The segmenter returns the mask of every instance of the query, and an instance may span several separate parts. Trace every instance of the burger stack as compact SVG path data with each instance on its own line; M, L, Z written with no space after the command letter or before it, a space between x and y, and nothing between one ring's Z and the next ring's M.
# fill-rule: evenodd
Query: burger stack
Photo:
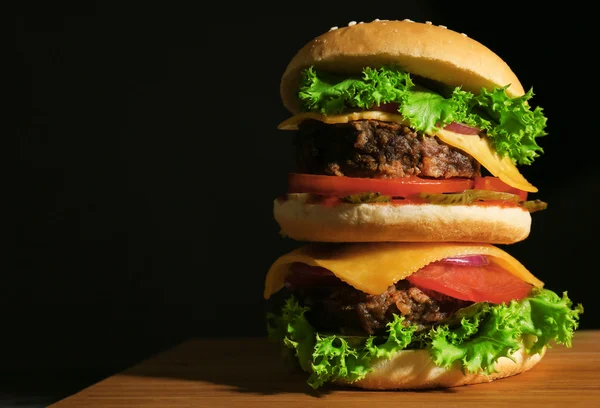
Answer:
M280 123L279 129L291 132L296 150L296 171L288 175L288 190L274 201L274 215L284 237L298 241L298 248L276 259L266 275L264 295L272 309L267 318L269 336L284 350L285 357L306 373L308 384L315 389L327 384L347 385L367 389L408 389L449 387L490 381L524 372L539 363L551 342L569 347L583 307L550 290L521 263L496 245L520 242L530 234L531 213L547 208L544 202L527 197L538 190L518 171L518 166L529 165L543 152L536 139L546 134L546 119L541 108L536 106L508 65L493 51L465 35L428 22L376 20L371 22L351 22L343 27L333 27L301 48L289 63L281 80L281 98L292 116Z

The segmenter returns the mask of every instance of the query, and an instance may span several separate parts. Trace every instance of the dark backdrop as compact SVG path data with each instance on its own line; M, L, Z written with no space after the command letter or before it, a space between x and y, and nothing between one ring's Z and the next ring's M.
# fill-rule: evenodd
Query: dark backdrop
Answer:
M19 166L8 174L18 188L9 199L16 205L18 226L14 266L3 271L2 338L8 345L0 369L10 392L56 392L59 382L73 390L73 381L93 381L168 346L194 336L256 336L264 334L262 287L266 271L275 258L298 244L280 237L272 213L272 200L286 189L286 173L294 168L291 135L275 128L289 114L280 103L278 84L287 63L303 44L334 25L343 26L352 20L397 19L429 20L474 37L505 58L527 88L533 86L536 94L531 103L542 106L549 119L549 135L540 141L546 153L521 172L541 190L537 197L549 203L548 210L533 214L532 235L525 241L505 248L555 291L568 290L571 298L586 305L581 328L600 328L599 309L593 298L596 263L598 177L594 64L583 47L594 48L590 10L557 5L541 10L507 3L451 4L447 2L412 1L380 3L376 12L350 5L281 4L280 8L226 4L205 8L99 6L93 10L40 6L16 18L17 76L16 113Z

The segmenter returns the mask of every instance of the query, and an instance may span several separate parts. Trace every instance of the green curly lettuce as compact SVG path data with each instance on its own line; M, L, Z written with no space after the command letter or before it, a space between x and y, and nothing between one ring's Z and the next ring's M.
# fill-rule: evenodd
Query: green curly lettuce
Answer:
M534 289L529 297L507 304L493 305L485 302L477 303L460 310L450 318L428 330L417 332L417 326L405 324L403 317L395 315L393 319L387 326L387 333L382 336L359 337L317 333L304 316L309 309L300 305L293 297L288 298L280 315L270 314L266 317L269 336L292 352L302 369L310 374L307 384L316 389L326 383L341 380L352 382L362 379L371 371L373 363L382 359L389 359L397 352L406 349L428 349L433 362L440 367L450 367L458 363L465 372L492 373L499 358L508 357L523 345L530 354L538 353L552 342L570 347L583 308L580 304L574 307L566 292L561 297L548 289Z
M377 358L389 358L396 352L404 349L412 342L412 334L416 331L416 326L404 326L404 318L394 315L394 320L387 324L388 330L387 338L381 339L373 336L366 338L360 348L356 348L348 337L333 335L322 336L314 331L304 315L308 308L302 306L291 296L286 302L280 316L272 314L267 314L267 328L269 337L280 342L286 347L293 350L299 364L303 370L311 373L307 383L315 389L327 382L333 382L340 379L352 382L364 378L371 370L370 365L371 361Z
M489 374L495 370L494 364L500 357L508 356L521 347L521 333L519 322L516 318L522 305L516 302L512 302L506 307L492 307L488 304L483 304L477 315L462 318L458 331L466 333L475 333L479 335L458 335L447 326L439 326L432 329L430 333L432 358L436 365L449 368L457 361L461 361L464 371L475 372L482 371ZM480 315L486 315L485 319L480 320Z
M494 363L501 357L510 355L520 347L524 336L529 340L525 342L527 353L537 354L552 341L570 347L574 331L578 327L579 315L584 312L581 304L574 307L566 292L561 297L549 290L536 290L533 295L518 302L514 300L507 305L498 306L485 303L477 303L462 311L463 316L458 328L452 329L447 325L439 326L430 330L431 346L430 351L435 364L444 367L449 367L457 361L461 362L464 370L471 372L483 371L488 374L495 371ZM475 327L477 335L456 335L459 331L473 333Z
M382 104L393 103L399 104L399 112L415 129L429 134L446 125L455 122L477 127L486 132L495 150L501 157L508 155L515 164L529 164L544 151L537 143L536 138L546 135L545 129L547 120L541 107L531 108L527 102L534 96L532 89L521 97L511 98L504 92L508 86L487 90L483 88L478 96L457 87L447 97L431 90L415 85L409 74L400 69L391 67L373 68L364 68L362 76L350 77L339 76L309 68L302 71L298 96L302 102L303 110L317 112L328 115L341 113L350 109L368 109Z
M300 306L294 298L289 298L282 309L281 315L276 315L271 313L267 314L267 330L269 338L281 340L286 347L293 350L298 361L303 370L309 371L316 337L316 333L304 315L309 308Z
M323 72L317 72L311 67L302 72L299 96L306 111L316 111L326 114L342 113L347 107L355 107L363 109L367 109L375 105L391 102L399 102L408 96L406 90L414 86L409 74L395 70L384 69L376 70L368 67L364 69L362 78L343 78Z

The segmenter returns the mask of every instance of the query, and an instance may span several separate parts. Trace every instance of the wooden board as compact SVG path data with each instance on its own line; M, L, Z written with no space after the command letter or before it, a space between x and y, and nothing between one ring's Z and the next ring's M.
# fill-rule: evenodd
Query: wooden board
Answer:
M495 382L435 391L405 392L375 392L328 388L318 392L313 391L305 384L306 376L301 373L290 373L280 362L277 347L263 339L191 340L127 370L100 382L70 397L51 405L52 408L83 408L87 407L120 408L142 407L146 408L183 407L339 407L394 407L407 406L430 407L503 407L507 406L546 407L600 407L600 331L581 331L576 334L572 349L556 346L549 350L542 362L531 371Z

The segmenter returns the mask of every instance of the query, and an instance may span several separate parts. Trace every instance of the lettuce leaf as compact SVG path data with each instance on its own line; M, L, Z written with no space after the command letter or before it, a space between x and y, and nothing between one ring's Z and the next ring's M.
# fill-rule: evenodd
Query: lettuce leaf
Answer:
M457 361L461 361L464 369L471 372L482 371L489 374L494 371L494 364L500 357L509 355L518 349L524 336L533 335L525 344L528 354L537 354L552 341L570 347L574 332L578 326L579 316L583 311L582 304L574 307L566 292L560 297L554 292L545 289L539 290L535 289L532 296L518 301L512 301L507 305L492 305L485 303L476 304L477 311L462 318L459 328L450 329L447 324L432 329L429 335L431 339L431 354L436 364L447 368ZM473 326L480 326L474 336L457 336L458 331L473 333Z
M403 325L404 318L394 314L393 321L387 324L387 338L378 338L371 336L366 339L362 347L356 348L351 346L349 342L343 336L331 335L323 337L316 333L316 343L313 354L314 362L312 366L312 373L308 380L308 384L315 389L327 382L331 382L342 379L346 381L353 382L363 378L371 371L370 364L375 359L384 358L389 359L397 352L404 349L411 343L413 334L417 326L407 326ZM380 345L376 344L377 340L383 341Z
M482 371L489 374L495 370L494 363L501 357L510 355L521 346L521 334L516 317L519 311L519 303L511 302L509 306L499 307L493 307L487 304L480 310L480 314L463 318L458 329L452 330L447 326L439 326L432 329L430 333L431 343L431 355L436 365L449 368L457 361L461 361L463 369L470 372L477 372ZM469 336L470 333L477 334ZM486 317L481 319L481 315Z
M450 98L445 98L441 95L427 90L408 90L403 102L399 107L399 112L418 130L431 133L443 125L455 122L470 124L474 126L478 125L475 116L469 115L468 108L473 98L473 94L457 89L452 94Z
M387 103L399 103L399 111L415 130L431 133L452 122L462 123L479 128L486 132L495 150L501 157L507 155L517 164L529 164L544 151L537 143L536 138L546 135L545 129L547 121L540 106L532 110L528 102L534 95L532 89L521 97L511 98L505 92L507 86L490 90L482 89L478 96L457 87L447 97L431 90L415 85L409 74L396 67L365 68L361 76L349 77L339 76L315 70L310 67L301 72L301 80L298 95L305 111L313 111L328 115L340 113L350 109L367 109Z
M302 369L308 372L311 367L312 357L315 341L315 334L314 330L304 315L308 311L308 307L303 307L292 297L287 299L280 316L271 313L267 314L267 330L269 338L282 341L285 346L293 351Z
M327 382L333 382L340 379L352 382L364 378L371 370L370 366L371 361L377 358L389 358L395 353L406 348L412 342L412 334L416 331L416 326L407 326L403 324L404 318L395 315L392 321L387 324L388 332L387 338L377 338L373 336L364 339L362 347L357 348L350 344L349 339L343 336L333 335L323 336L315 332L304 316L308 308L300 306L296 299L289 297L282 310L281 316L267 314L267 327L269 338L281 342L284 346L293 350L300 365L303 370L311 373L307 383L315 390ZM381 340L381 345L375 342Z
M583 313L583 307L580 303L574 307L566 292L563 293L562 297L551 291L547 290L541 290L536 296L525 299L519 312L521 330L523 334L531 334L536 336L537 340L528 351L534 353L538 352L551 341L571 348L573 335L579 324L579 315Z
M350 78L343 78L323 72L317 72L311 67L301 72L301 83L299 95L306 111L317 111L324 114L333 114L343 112L349 106L366 109L374 105L395 101L401 101L406 95L406 90L414 85L409 74L399 71L385 69L377 70L368 67L364 69L362 77Z
M490 117L492 121L479 123L474 119L474 125L486 130L496 150L501 156L507 154L512 158L517 159L519 164L531 164L535 158L539 156L538 152L543 153L542 149L534 138L546 135L545 128L548 120L543 114L543 110L539 106L532 110L527 102L534 96L532 88L523 96L511 99L505 92L506 86L489 91L482 89L480 94L473 99L477 104L474 110L481 109Z
M369 361L367 356L358 353L356 349L350 346L347 340L342 337L334 335L322 337L316 334L316 343L313 354L314 362L311 367L312 373L308 380L308 384L315 389L329 381L334 381L341 378L352 380L363 378L368 372Z
M508 357L524 343L529 354L536 354L552 342L570 347L583 308L580 304L574 307L566 292L561 297L548 289L534 289L529 297L508 304L494 305L487 303L476 303L459 311L431 329L418 332L416 326L406 325L403 317L397 315L388 323L386 335L362 337L317 333L304 316L309 309L300 305L293 297L288 298L280 315L268 314L267 327L270 338L280 343L295 356L301 368L310 374L307 384L316 389L326 383L341 380L352 382L362 379L372 370L372 364L381 359L390 359L397 352L406 349L429 349L433 363L445 368L459 363L464 371L491 373L495 370L495 362L502 357Z

